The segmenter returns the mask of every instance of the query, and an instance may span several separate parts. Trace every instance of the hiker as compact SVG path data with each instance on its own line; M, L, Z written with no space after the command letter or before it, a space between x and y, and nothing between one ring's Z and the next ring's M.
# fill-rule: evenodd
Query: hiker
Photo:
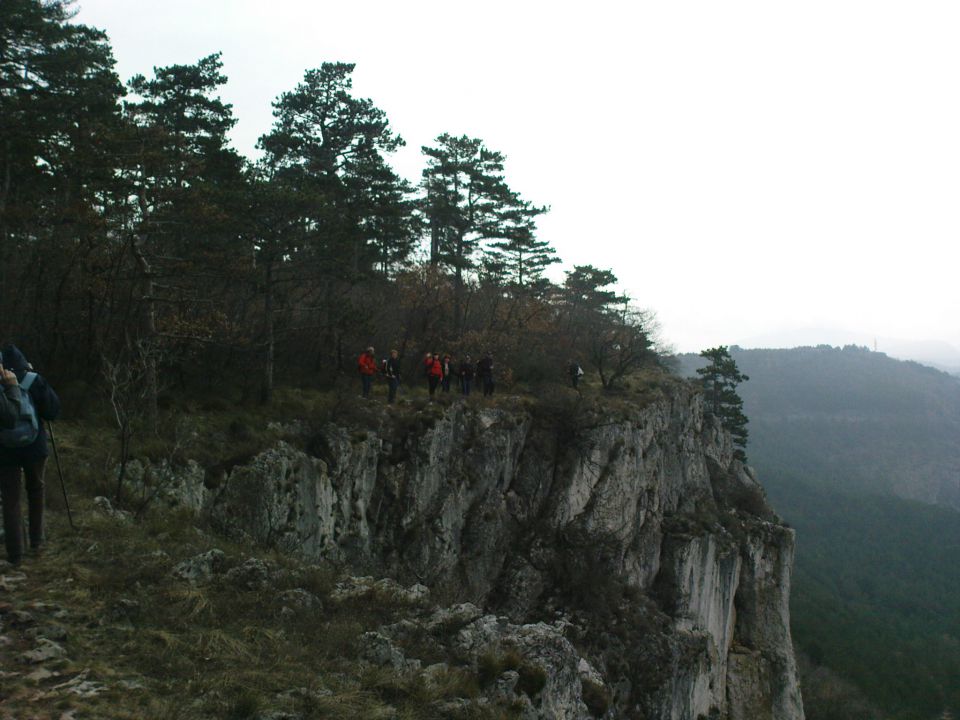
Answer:
M469 355L467 355L464 360L460 363L458 371L460 380L461 394L466 397L470 395L471 387L474 376L474 366Z
M21 398L19 385L15 374L11 371L4 368L0 361L0 430L7 430L14 427L21 413Z
M44 540L43 516L44 512L44 468L49 452L42 420L52 421L58 416L60 408L59 398L44 378L34 371L21 351L12 344L2 348L2 365L13 374L19 387L21 406L18 420L12 429L0 431L0 495L3 505L4 536L8 561L15 565L20 563L23 553L23 538L20 506L21 470L24 476L27 496L30 546L33 553L39 553ZM12 381L4 372L4 393Z
M568 365L568 374L570 378L573 389L578 389L579 380L583 375L584 373L580 365L576 361L571 360Z
M358 363L358 370L362 383L362 398L368 398L372 386L373 378L377 369L375 356L373 347L369 347L359 356Z
M437 387L442 379L443 371L439 355L435 353L427 353L424 364L424 369L428 384L429 394L432 399L434 395Z
M494 389L494 381L493 372L494 366L491 353L487 352L481 360L477 362L476 374L482 383L484 397L489 397L493 395Z
M429 381L433 365L433 353L427 352L423 361L422 366L423 373L425 378Z
M384 361L384 373L387 379L388 385L388 403L392 404L395 400L401 376L401 369L398 350L394 349L390 351L390 357Z
M452 357L448 354L444 354L442 362L442 376L441 385L443 393L449 393L452 377L454 373Z

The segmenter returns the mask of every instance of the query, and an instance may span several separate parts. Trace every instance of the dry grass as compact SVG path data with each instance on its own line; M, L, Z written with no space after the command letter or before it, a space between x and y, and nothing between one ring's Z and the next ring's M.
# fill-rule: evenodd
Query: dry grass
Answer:
M79 501L76 513L82 521L79 533L71 533L60 513L51 513L50 543L45 555L24 565L28 580L14 591L13 604L41 601L67 610L67 615L55 621L66 628L68 659L45 665L61 675L14 691L6 678L0 689L0 717L56 717L73 710L77 717L114 719L197 720L204 718L254 719L262 709L285 710L309 719L385 718L435 720L446 716L437 703L478 696L477 680L464 668L451 667L428 685L419 674L366 666L356 661L359 635L399 618L410 609L375 594L351 603L337 604L327 598L339 576L331 567L301 567L288 558L266 558L286 570L283 581L266 590L244 590L217 580L197 587L171 577L176 562L212 548L215 540L196 531L187 515L155 513L141 523L121 523L98 515L87 502ZM325 609L281 614L277 594L290 587L301 587L319 596ZM81 697L52 688L84 671L102 688L97 696ZM481 720L512 717L510 710L467 709L459 716ZM215 545L224 550L233 565L246 556L242 549L217 539Z

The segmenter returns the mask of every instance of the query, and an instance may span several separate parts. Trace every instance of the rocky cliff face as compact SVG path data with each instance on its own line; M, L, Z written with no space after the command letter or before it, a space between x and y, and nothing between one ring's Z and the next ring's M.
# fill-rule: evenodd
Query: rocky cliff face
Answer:
M643 408L615 401L596 406L575 398L549 403L508 402L496 408L459 404L385 409L374 430L327 426L307 443L308 453L282 443L226 474L216 488L193 498L228 532L315 558L332 559L368 573L430 587L434 597L485 609L460 630L462 647L543 645L554 648L537 662L547 675L542 687L526 691L526 717L728 718L793 720L804 717L790 638L788 600L795 537L771 512L750 470L733 459L729 436L703 415L699 393L681 384ZM518 696L516 679L499 683Z

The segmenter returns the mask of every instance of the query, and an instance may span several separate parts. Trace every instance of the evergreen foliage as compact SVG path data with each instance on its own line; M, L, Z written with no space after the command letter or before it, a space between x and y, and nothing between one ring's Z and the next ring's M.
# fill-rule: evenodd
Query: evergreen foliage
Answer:
M748 419L743 410L743 400L737 392L737 386L750 378L740 372L725 345L701 351L700 356L708 360L708 364L695 372L701 377L705 392L708 411L721 420L724 426L730 433L737 448L734 455L742 461L746 461L745 451L748 435L747 427Z
M0 300L9 333L51 377L80 375L92 381L119 363L139 362L147 388L146 413L155 419L160 395L169 384L215 380L240 389L244 398L270 401L276 381L329 385L353 369L358 350L373 344L381 353L397 346L410 379L424 350L496 355L500 383L562 381L569 360L592 363L608 388L641 365L655 361L649 318L623 300L586 307L547 275L558 260L553 246L537 234L537 220L548 210L521 197L506 181L504 156L477 138L443 132L424 152L425 167L419 188L400 177L390 165L390 155L404 144L383 110L353 90L354 64L333 61L306 71L301 82L275 99L273 126L259 140L260 159L252 163L230 147L228 136L237 119L221 94L227 82L219 52L120 82L105 33L73 21L67 1L11 0L0 4ZM607 270L602 286L617 282Z
M816 664L828 666L856 684L890 719L935 718L945 708L960 713L960 657L956 640L960 635L960 569L952 560L960 550L960 513L891 497L847 494L816 486L786 471L761 468L774 504L797 530L798 541L791 607L793 639Z

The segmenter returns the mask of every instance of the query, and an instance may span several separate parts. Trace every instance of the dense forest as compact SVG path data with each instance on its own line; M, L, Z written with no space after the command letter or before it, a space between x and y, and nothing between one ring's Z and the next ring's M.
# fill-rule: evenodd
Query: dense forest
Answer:
M952 560L960 548L960 512L956 511L960 486L960 383L955 377L913 362L898 361L865 348L820 346L780 350L732 349L732 356L750 379L739 386L752 435L748 453L778 512L799 532L791 611L794 639L817 673L827 666L855 685L881 712L874 712L851 696L819 698L805 682L805 704L811 720L939 717L944 708L960 713L960 573ZM690 354L681 358L683 373L689 376L704 360Z
M767 472L771 500L798 532L798 545L791 610L795 640L815 664L826 665L855 683L889 718L936 718L947 707L955 714L960 710L960 570L953 560L960 551L960 512L892 497L848 494L810 485L795 476L779 471ZM812 718L858 718L841 705Z
M496 355L500 382L557 381L571 359L594 369L605 387L614 387L633 369L655 359L650 317L616 289L616 276L609 270L577 265L556 284L544 272L559 260L550 243L537 235L537 219L549 210L518 195L505 178L505 157L479 139L442 131L423 151L423 176L416 186L396 174L388 158L404 141L373 101L353 95L350 63L323 63L273 102L274 125L259 138L257 159L242 158L227 141L236 119L218 94L227 81L216 52L191 64L160 67L121 83L106 33L72 21L70 3L41 0L5 0L0 7L0 304L4 309L4 333L20 342L50 375L145 387L148 410L168 381L194 378L251 400L269 401L276 382L332 384L343 372L354 373L359 350L373 344L382 358L395 347L410 371L426 351Z

